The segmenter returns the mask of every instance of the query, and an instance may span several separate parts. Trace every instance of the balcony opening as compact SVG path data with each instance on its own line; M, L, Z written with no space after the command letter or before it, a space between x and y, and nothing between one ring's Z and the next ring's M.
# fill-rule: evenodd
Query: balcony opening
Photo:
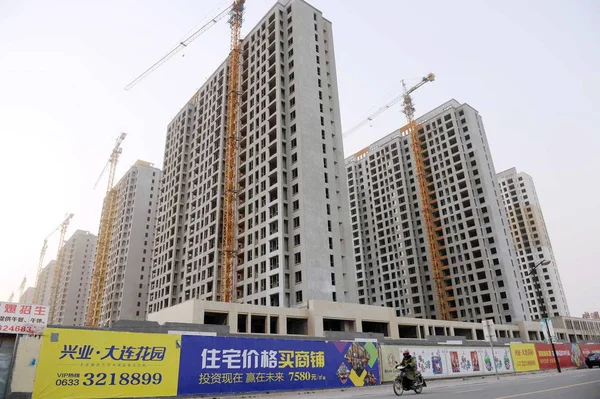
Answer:
M208 312L204 312L204 324L211 325L228 325L228 313Z
M247 323L248 315L246 314L238 314L238 333L247 333Z
M402 338L418 338L417 326L399 325L398 324L398 329L399 337Z
M265 334L266 332L266 316L258 315L251 315L251 333L256 334Z
M306 319L299 318L287 317L286 321L287 327L287 334L292 335L308 335L308 320Z
M376 322L362 321L362 328L363 332L368 333L376 333L383 334L385 338L389 336L389 323L381 322Z

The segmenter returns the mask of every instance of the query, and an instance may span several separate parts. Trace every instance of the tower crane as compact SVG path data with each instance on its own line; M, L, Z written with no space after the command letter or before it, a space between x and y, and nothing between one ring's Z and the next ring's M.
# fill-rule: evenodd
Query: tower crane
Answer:
M119 157L122 152L121 145L127 134L122 132L117 140L106 164L94 186L95 189L108 168L109 172L108 181L104 205L102 212L92 276L92 282L88 304L85 325L89 327L98 327L102 301L102 297L104 289L112 232L114 224L118 190L113 188L115 175Z
M220 12L213 18L179 43L171 50L127 85L124 89L128 91L165 63L175 55L184 49L196 39L219 21L229 14L231 14L234 8L239 1L234 1L232 5Z
M229 75L228 80L229 84L226 135L225 176L223 220L223 233L221 267L221 302L232 302L234 298L234 288L235 262L237 258L236 231L237 220L238 166L238 133L237 128L239 101L240 38L245 0L234 0L229 20L231 27L231 37L229 63Z
M129 90L207 30L228 13L231 30L228 76L227 111L227 119L225 135L225 164L223 214L223 231L220 282L220 299L224 302L232 302L235 294L234 290L235 264L237 257L236 232L237 218L238 170L238 148L239 144L238 133L238 114L240 91L240 69L241 65L240 54L240 38L245 4L245 0L233 0L230 6L179 44L124 88ZM198 101L199 91L192 97L192 101ZM89 306L88 314L93 307Z
M61 224L56 227L53 231L44 238L42 249L41 249L35 281L33 303L35 304L39 304L40 298L40 293L39 280L43 267L44 260L48 245L48 241L56 232L60 230L64 227L66 231L66 229L74 215L72 214L67 214L65 218ZM59 252L63 242L59 242Z
M50 300L50 310L49 319L51 323L56 323L55 319L58 305L63 298L58 298L58 290L59 280L63 274L63 270L65 257L65 251L62 250L64 245L66 233L71 219L73 215L70 213L60 226L60 231L58 251L52 282Z
M411 94L425 84L435 80L435 75L430 73L414 86L407 88L406 82L402 81L403 89L403 94L396 97L350 129L342 135L346 137L353 133L382 113L397 103L402 102L405 115L408 123L401 130L407 133L411 139L411 147L415 163L419 194L420 194L421 206L428 242L433 277L435 284L438 313L441 319L448 320L452 318L450 314L448 291L452 285L446 286L445 281L449 280L444 274L444 266L441 259L439 238L436 232L442 228L436 225L435 219L440 217L435 215L434 205L436 204L434 186L428 179L432 174L429 162L424 162L428 156L427 146L424 138L420 135L421 125L417 125L414 117L415 109Z
M12 302L14 298L15 295L14 290L9 297L8 300L8 302Z

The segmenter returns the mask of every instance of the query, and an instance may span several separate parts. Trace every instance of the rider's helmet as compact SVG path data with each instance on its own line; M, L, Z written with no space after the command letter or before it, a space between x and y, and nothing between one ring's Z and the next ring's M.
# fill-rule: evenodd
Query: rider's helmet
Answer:
M410 356L410 354L408 350L404 350L403 353L404 358L409 358Z

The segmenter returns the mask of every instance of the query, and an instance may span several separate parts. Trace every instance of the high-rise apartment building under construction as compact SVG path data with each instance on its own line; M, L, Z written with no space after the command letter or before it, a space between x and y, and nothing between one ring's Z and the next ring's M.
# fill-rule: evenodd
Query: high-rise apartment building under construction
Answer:
M470 106L451 100L416 120L427 149L425 163L432 172L426 178L431 191L427 199L431 204L438 239L440 256L445 275L445 295L451 320L476 321L492 318L499 323L528 319L529 310L524 307L525 299L504 207L499 198L499 188L482 120L478 112ZM421 201L410 137L404 129L400 129L346 159L350 199L352 238L360 303L393 307L399 316L435 318L440 315L429 246L421 208Z
M302 0L279 1L248 34L241 45L239 132L237 240L239 249L235 274L235 302L290 307L301 306L309 299L356 302L356 291L354 265L350 237L347 181L344 167L336 73L331 23L316 9ZM168 126L158 212L148 312L154 312L194 298L220 300L220 278L224 166L224 144L228 87L228 64L226 60L211 76Z
M547 307L547 317L562 316L569 316L569 311L560 276L541 208L533 180L529 175L523 172L518 173L514 167L498 174L499 190L506 209L509 224L513 239L520 271L527 298L526 303L534 319L544 317L543 304ZM532 276L528 274L532 267L537 267L541 293L544 297L544 304L540 303ZM550 264L539 264L547 260Z
M34 296L38 298L38 304L44 305L48 305L50 304L52 285L53 284L54 272L56 261L52 260L43 268L38 279L37 285L35 288L37 292Z
M146 320L149 278L152 261L152 246L155 229L155 221L161 172L150 163L138 160L125 174L115 186L117 193L116 207L114 211L110 243L99 322L100 326L109 326L117 320ZM106 199L102 212L107 212Z
M61 248L57 257L57 261L54 265L55 271L52 285L55 289L50 294L51 317L49 319L49 324L69 326L84 326L91 281L95 250L98 237L86 231L76 230Z

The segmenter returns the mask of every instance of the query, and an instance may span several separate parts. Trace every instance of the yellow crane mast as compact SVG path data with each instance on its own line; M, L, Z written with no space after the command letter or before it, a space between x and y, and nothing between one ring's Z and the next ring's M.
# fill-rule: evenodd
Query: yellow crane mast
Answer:
M228 13L231 30L231 36L228 77L227 120L225 135L225 165L223 211L223 231L220 282L220 301L231 302L234 298L234 272L237 255L236 235L238 179L238 147L239 143L237 130L240 89L240 38L245 4L245 0L233 0L232 5L220 12L207 23L179 43L159 60L126 86L124 90L129 90L170 59L177 53L185 48L198 37L205 32ZM199 90L193 97L191 101L198 101ZM101 237L98 239L98 252L100 249ZM88 309L88 313L94 309L91 305Z
M72 214L67 214L66 218L64 219L62 223L58 226L49 234L44 238L42 249L41 249L35 281L33 303L35 304L39 304L39 297L40 293L39 286L39 280L43 267L44 260L48 245L48 241L57 231L61 230L62 227L66 222L67 226L74 215ZM61 243L59 243L59 251L60 247Z
M238 163L238 140L237 123L240 91L239 93L240 47L240 38L245 0L234 0L230 14L231 36L231 50L229 60L229 72L228 77L229 89L228 94L227 127L225 141L226 148L225 161L223 224L223 229L220 298L222 302L232 302L234 298L234 272L237 255L236 234L238 179L237 175Z
M66 232L73 214L69 214L65 221L61 224L57 257L52 282L50 300L50 308L49 321L52 323L56 323L55 318L58 304L63 301L63 297L58 298L58 288L59 280L62 274L65 255L62 250L65 240Z
M122 152L121 145L127 134L122 132L117 140L109 158L94 187L96 187L108 168L109 174L107 188L101 218L98 236L97 245L92 276L92 281L86 316L86 320L85 325L89 327L98 327L105 284L106 272L110 248L110 243L114 224L118 190L113 188L115 175L119 157Z
M432 272L436 291L436 301L438 305L438 314L442 320L448 320L453 318L450 313L455 308L450 308L449 302L455 298L449 296L447 292L452 291L451 278L444 273L449 267L444 265L441 253L441 245L439 240L442 236L442 228L437 211L437 202L435 198L435 190L425 137L422 133L422 126L416 124L414 117L415 109L412 99L411 94L426 83L435 81L435 75L432 72L411 88L407 88L405 82L402 82L404 93L396 97L350 129L343 133L343 137L347 137L382 113L389 109L398 102L403 102L403 112L406 116L408 124L399 130L411 136L411 147L416 166L418 188L421 199L421 208L428 242Z
M435 191L430 164L428 160L428 152L425 135L422 130L422 125L417 125L414 119L415 108L410 94L426 83L435 81L435 75L431 73L416 85L407 90L404 80L402 84L404 89L403 100L403 112L408 120L407 131L411 138L411 145L415 163L419 192L421 199L421 208L428 241L433 277L435 284L439 318L446 320L450 319L447 290L442 262L440 254L440 244L438 240L437 231L441 229L440 223L437 229L435 219L440 217L434 214L433 204L435 201Z

